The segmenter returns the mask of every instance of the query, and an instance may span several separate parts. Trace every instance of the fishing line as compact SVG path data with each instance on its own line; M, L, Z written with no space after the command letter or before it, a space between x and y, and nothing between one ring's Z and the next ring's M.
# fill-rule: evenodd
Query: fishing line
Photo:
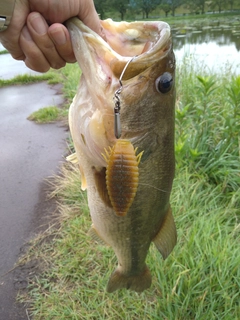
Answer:
M120 76L119 81L120 86L119 89L116 90L114 94L115 105L114 110L114 130L115 136L118 140L121 136L121 128L120 113L121 105L120 99L120 95L122 91L123 86L122 81L123 76L128 66L137 56L134 56L127 62Z

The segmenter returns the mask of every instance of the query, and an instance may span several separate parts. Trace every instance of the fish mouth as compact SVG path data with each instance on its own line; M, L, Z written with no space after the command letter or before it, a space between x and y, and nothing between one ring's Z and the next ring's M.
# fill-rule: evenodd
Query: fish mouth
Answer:
M115 22L110 19L101 21L102 28L106 38L104 39L89 28L77 18L72 18L65 22L70 33L72 41L74 53L84 75L90 74L95 75L101 83L106 85L113 84L114 80L119 78L127 62L134 57L125 71L122 79L125 80L131 79L165 57L172 48L171 34L169 25L164 22L133 22L129 23L125 22Z

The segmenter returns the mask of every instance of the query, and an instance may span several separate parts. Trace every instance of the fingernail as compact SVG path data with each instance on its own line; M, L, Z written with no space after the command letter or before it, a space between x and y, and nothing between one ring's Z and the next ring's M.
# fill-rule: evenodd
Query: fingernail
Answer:
M32 27L36 32L37 34L42 35L46 34L48 29L47 23L44 20L42 16L38 13L35 13L31 15L30 22Z
M51 31L51 37L55 44L58 45L64 45L67 41L67 40L64 30L61 28L56 28L52 30Z

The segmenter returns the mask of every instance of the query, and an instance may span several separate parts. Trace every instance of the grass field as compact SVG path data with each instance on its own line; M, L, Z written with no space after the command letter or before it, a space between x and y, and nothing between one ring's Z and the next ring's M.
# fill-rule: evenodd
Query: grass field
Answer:
M112 249L94 243L87 234L91 223L87 205L86 194L81 191L79 171L75 166L67 164L63 167L61 176L57 176L50 180L53 191L51 196L56 198L59 204L58 228L52 228L34 242L23 262L32 259L38 259L43 272L30 280L28 295L20 298L29 303L28 313L35 319L54 320L94 319L155 320L188 320L192 319L201 320L211 319L237 320L240 316L240 258L239 251L240 237L239 233L240 199L240 77L228 74L223 70L221 75L209 74L202 70L192 68L184 64L178 66L176 80L177 92L176 115L176 173L171 200L178 232L178 244L170 256L164 261L152 245L146 261L154 278L150 289L140 294L123 290L110 294L106 293L105 288L109 277L117 264ZM64 70L64 91L67 98L71 100L76 90L79 75L76 66L67 66Z

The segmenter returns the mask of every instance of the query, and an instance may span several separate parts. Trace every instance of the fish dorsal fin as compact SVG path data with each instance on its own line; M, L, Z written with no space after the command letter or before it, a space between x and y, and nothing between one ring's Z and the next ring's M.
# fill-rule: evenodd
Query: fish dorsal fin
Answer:
M177 242L177 235L175 223L173 217L171 208L169 208L159 232L153 240L154 243L157 248L161 254L164 260L165 260L172 251Z
M92 225L89 231L88 230L88 234L93 240L102 245L108 245L99 235L93 224Z

